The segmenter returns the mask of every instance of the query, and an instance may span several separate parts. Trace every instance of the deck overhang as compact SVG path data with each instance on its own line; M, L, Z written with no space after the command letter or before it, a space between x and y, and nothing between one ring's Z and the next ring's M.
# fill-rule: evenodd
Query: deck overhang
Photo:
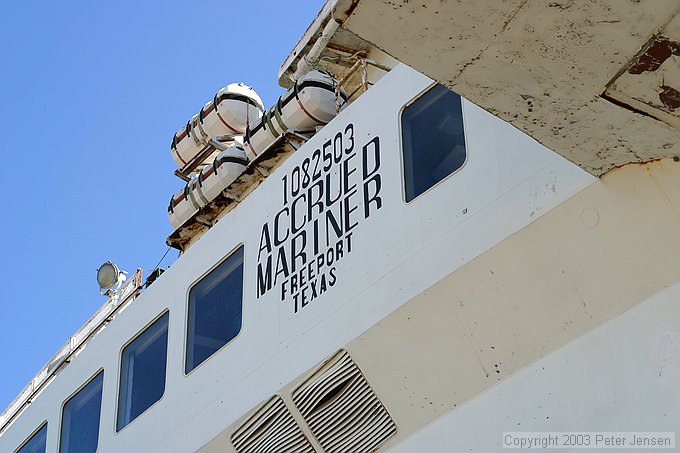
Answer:
M613 168L631 163L680 156L680 4L675 0L657 0L650 2L635 0L456 0L329 0L316 22L321 25L328 16L341 22L341 30L377 48L445 85L521 130L591 173L598 176ZM282 69L282 75L315 36L314 23Z

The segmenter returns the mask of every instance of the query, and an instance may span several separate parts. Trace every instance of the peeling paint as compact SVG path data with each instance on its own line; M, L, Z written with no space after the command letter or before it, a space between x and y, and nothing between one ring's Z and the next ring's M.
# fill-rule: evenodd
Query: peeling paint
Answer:
M659 98L661 101L668 109L673 110L680 107L680 91L666 85L661 86L662 91L659 94Z
M680 56L680 43L668 39L664 37L657 37L654 41L638 58L630 67L627 71L631 74L640 74L646 71L653 72L657 70L665 61L673 55Z
M564 3L556 2L552 2L548 4L548 7L558 8L562 10L564 10L568 9L573 6L574 2L574 0L569 0L568 2Z
M672 109L658 99L664 85L680 90L680 6L678 0L635 1L591 0L578 2L573 0L478 2L467 0L441 0L437 2L438 16L430 8L422 8L423 0L412 0L403 8L404 0L362 0L345 27L351 32L397 59L450 88L485 110L501 118L597 177L628 162L680 156L680 107ZM337 0L347 6L352 0ZM393 26L408 23L408 27Z

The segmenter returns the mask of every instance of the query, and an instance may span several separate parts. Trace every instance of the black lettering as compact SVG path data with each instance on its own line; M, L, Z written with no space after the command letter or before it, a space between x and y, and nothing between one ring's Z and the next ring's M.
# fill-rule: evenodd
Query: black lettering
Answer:
M343 185L343 193L346 194L350 192L356 188L356 184L352 184L350 187L350 181L349 181L351 174L356 172L356 167L350 167L350 160L356 156L352 155L343 161L342 165Z
M278 247L285 241L286 241L289 235L289 229L287 226L285 229L285 236L282 238L279 237L279 220L281 215L285 213L287 216L289 213L289 207L285 207L275 215L274 220L274 246ZM289 222L285 222L286 224Z
M370 216L371 210L370 208L372 203L375 203L375 211L379 210L382 206L382 200L380 196L379 196L381 188L381 178L380 174L374 174L372 177L363 183L364 218L368 218ZM375 187L374 193L371 196L370 191L371 183L373 183Z
M303 159L302 168L303 175L302 184L302 189L306 189L309 184L311 180L309 169L311 162L312 161L308 158Z
M334 285L336 282L336 275L335 277L336 268L334 267L332 267L329 272L329 276L330 276L328 283L330 287L334 286Z
M307 199L308 201L308 220L314 218L313 211L315 207L318 209L317 214L321 214L324 209L323 194L324 196L324 187L323 180L319 180L309 187ZM314 197L314 189L319 188L316 195L318 196Z
M352 212L358 210L358 206L356 204L352 204L352 197L357 194L356 190L347 195L343 200L344 210L344 229L347 233L358 225L358 221L354 221L352 224L351 216Z
M283 185L283 205L286 205L288 201L287 198L288 187L287 180L287 175L284 175L282 179Z
M257 270L257 298L264 294L272 288L272 257L270 254L267 258L265 266L263 271L262 263L258 263Z
M258 263L261 259L261 253L266 250L267 254L271 253L272 249L269 231L267 223L264 223L262 229L260 243L260 247L258 253L258 259L257 257Z
M332 228L336 238L342 237L343 233L342 210L342 205L339 203L338 216L337 218L334 213L332 209L328 209L325 213L326 223L326 246L330 245L331 236L330 233L329 226ZM338 217L341 219L338 222Z
M343 243L342 241L338 241L335 246L335 250L336 260L338 260L342 258L343 256Z
M293 274L290 279L291 293L294 293L298 291L298 278L297 274Z
M292 234L295 234L303 228L306 223L307 219L306 212L302 217L302 221L301 225L297 226L296 221L297 216L296 213L296 206L300 200L306 201L307 198L305 193L302 193L300 196L293 200L291 207L291 230Z
M346 127L344 131L345 135L349 134L348 139L349 139L350 145L345 149L345 153L348 154L352 153L354 150L354 127L352 123L349 123Z
M293 197L297 196L300 190L300 168L297 166L292 170L291 175L291 193Z
M307 260L306 255L305 249L307 242L306 231L302 230L297 235L292 238L291 242L292 268L292 272L296 272L297 267L296 263L298 258L300 258L300 265L303 266L305 265ZM301 244L298 248L297 245L299 237L301 240Z
M326 207L330 207L337 201L341 198L342 192L342 182L341 178L339 174L336 175L338 184L337 197L334 199L331 198L331 181L333 178L333 173L327 173L325 180L325 187L326 195L325 199L326 203Z
M301 302L301 307L304 308L309 302L307 299L307 289L306 287L302 289L301 294L301 298L302 304Z
M331 169L333 162L333 156L331 151L327 152L327 149L331 147L332 143L331 140L329 140L323 143L323 163L324 161L323 169L326 173L327 172Z
M285 249L282 247L278 249L276 267L276 271L273 284L275 285L277 284L279 275L283 275L284 279L288 278L289 274L289 271L286 254L285 253Z
M343 131L338 132L294 167L291 172L283 176L283 207L274 215L271 226L267 223L262 225L258 255L257 282L257 299L277 285L281 285L280 300L292 299L296 313L337 283L337 272L336 263L353 250L353 231L359 224L362 211L366 219L383 207L382 191L380 139L376 136L363 146L355 146L354 125L349 122ZM352 159L359 154L361 149L361 162ZM314 236L308 242L308 232Z
M300 285L301 287L306 285L307 281L306 275L305 272L305 268L303 267L299 272L299 279Z
M281 285L281 301L284 301L286 297L286 292L288 281L284 281Z
M315 181L320 178L322 174L321 172L321 168L319 168L319 164L321 157L321 151L320 149L316 149L312 155L312 159L314 162L314 166L312 174L312 180Z
M380 150L379 137L377 136L363 146L362 151L362 169L363 179L365 180L377 172L381 165L380 160ZM372 145L373 151L373 168L369 171L369 149Z
M339 132L335 135L333 142L333 154L334 160L336 164L340 162L342 159L343 154L342 141L342 134L343 133Z
M314 255L318 254L319 248L319 219L315 219L313 223L313 253Z
M316 272L314 266L314 262L312 261L308 264L307 269L308 275L310 280L314 279L315 278Z

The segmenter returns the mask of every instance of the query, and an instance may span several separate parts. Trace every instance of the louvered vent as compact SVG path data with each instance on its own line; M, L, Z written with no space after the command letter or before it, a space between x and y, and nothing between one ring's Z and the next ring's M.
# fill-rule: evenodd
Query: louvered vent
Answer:
M396 432L396 425L357 366L346 351L342 350L332 358L319 370L293 392L293 401L307 423L316 439L327 453L366 452L374 451Z
M232 444L239 453L277 453L296 452L313 453L314 450L309 441L305 436L280 397L276 395L269 400L233 433L231 437Z

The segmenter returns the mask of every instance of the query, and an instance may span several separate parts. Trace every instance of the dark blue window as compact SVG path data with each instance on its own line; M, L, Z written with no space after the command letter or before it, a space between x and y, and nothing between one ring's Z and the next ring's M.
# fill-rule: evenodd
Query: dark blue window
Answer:
M93 453L97 451L100 420L102 395L103 371L101 371L88 383L72 397L63 406L59 453Z
M243 247L240 247L194 286L189 292L188 314L187 352L184 372L188 373L208 358L235 337L240 332L242 321L243 278Z
M466 160L466 152L461 100L459 95L438 84L432 88L404 109L401 117L406 201L411 201L460 168Z
M169 312L166 312L123 349L121 361L121 369L118 406L117 429L119 431L161 398L165 389Z
M45 453L46 449L46 442L47 428L48 424L46 422L42 427L29 438L15 453Z

